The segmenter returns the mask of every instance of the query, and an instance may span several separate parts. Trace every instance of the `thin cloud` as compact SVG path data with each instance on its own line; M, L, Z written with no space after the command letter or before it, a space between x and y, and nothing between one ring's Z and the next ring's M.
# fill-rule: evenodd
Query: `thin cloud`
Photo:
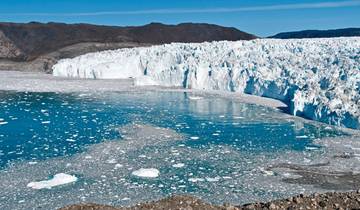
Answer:
M171 9L173 8L165 9L141 10L115 11L105 11L93 12L71 13L6 13L0 14L2 16L94 16L117 15L138 15L161 14L171 14L208 13L227 13L246 12L261 11L284 10L311 9L332 8L349 7L353 7L360 6L360 0L350 0L352 1L328 2L311 3L291 4L272 5L262 6L243 7L233 8L225 8L191 9Z

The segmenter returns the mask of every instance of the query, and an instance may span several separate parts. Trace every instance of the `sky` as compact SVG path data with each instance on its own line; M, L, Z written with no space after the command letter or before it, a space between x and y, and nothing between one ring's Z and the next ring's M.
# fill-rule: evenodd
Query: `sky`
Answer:
M32 21L45 22L88 23L106 25L117 25L121 26L142 25L152 22L159 22L167 24L175 24L184 22L211 23L226 26L235 27L240 30L255 34L263 37L273 35L280 32L310 29L330 29L350 27L360 27L360 0L249 0L0 0L0 22L28 22Z

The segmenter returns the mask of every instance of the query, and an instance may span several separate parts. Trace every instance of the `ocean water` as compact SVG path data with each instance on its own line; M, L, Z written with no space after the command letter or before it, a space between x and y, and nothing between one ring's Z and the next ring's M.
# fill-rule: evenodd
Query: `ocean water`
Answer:
M281 177L266 169L269 165L290 161L301 164L315 162L326 153L326 148L313 141L320 139L348 135L334 127L293 117L274 109L211 96L196 96L190 93L149 91L144 92L72 93L46 93L0 92L0 209L30 209L34 208L55 209L69 204L81 202L94 202L115 205L130 205L138 202L155 199L174 194L192 194L213 203L221 203L228 202L237 204L257 200L265 200L316 189L311 186L292 185L281 182ZM78 178L76 182L47 189L37 190L27 187L28 182L46 180L59 173L72 174ZM131 173L141 168L153 168L159 170L159 176L155 178L143 178L135 176Z

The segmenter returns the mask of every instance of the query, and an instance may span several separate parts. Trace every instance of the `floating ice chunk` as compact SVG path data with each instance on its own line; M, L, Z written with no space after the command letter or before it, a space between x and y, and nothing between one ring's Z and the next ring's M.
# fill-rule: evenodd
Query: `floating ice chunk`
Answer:
M315 147L306 146L305 149L308 150L319 150L317 149L319 148Z
M118 169L123 167L123 165L121 164L115 164L115 165L114 169Z
M203 97L195 96L189 96L188 98L191 100L199 100L203 99Z
M207 180L205 181L212 182L218 182L220 179L220 177L215 177L213 178L209 177L204 178Z
M198 140L200 138L196 136L192 136L192 137L189 138L193 140Z
M294 138L301 139L308 138L308 136L307 135L303 135L301 136L297 136Z
M189 178L188 181L191 182L196 183L197 182L201 182L206 181L202 178Z
M116 159L110 159L106 161L106 163L110 164L114 164L117 163Z
M183 163L176 163L178 164L173 164L172 167L177 168L181 168L185 166L185 164Z
M244 119L244 117L240 116L235 116L232 118L237 119Z
M160 172L158 169L152 168L139 168L141 169L132 172L132 175L145 178L155 178L159 176Z
M267 170L261 167L259 168L261 172L261 173L265 175L266 176L273 176L274 174L274 172L270 170Z
M49 124L51 122L49 121L44 121L40 123L44 124Z
M75 182L79 179L78 178L72 175L67 174L63 173L58 173L60 174L56 174L52 179L36 182L31 182L26 186L35 189L50 189L57 186L67 184L74 182Z
M2 121L0 121L0 125L4 125L9 123L8 122Z

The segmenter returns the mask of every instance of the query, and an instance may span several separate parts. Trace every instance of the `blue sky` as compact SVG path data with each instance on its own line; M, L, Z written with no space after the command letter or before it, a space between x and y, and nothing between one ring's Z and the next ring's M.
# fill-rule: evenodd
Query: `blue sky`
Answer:
M88 23L108 25L141 25L153 22L159 22L173 24L184 22L203 22L235 27L241 30L261 36L265 36L272 35L279 32L308 29L326 29L350 27L360 27L360 0L301 0L297 1L291 0L264 0L262 1L250 0L140 0L0 0L0 21L5 22L23 22L36 21L45 22Z

